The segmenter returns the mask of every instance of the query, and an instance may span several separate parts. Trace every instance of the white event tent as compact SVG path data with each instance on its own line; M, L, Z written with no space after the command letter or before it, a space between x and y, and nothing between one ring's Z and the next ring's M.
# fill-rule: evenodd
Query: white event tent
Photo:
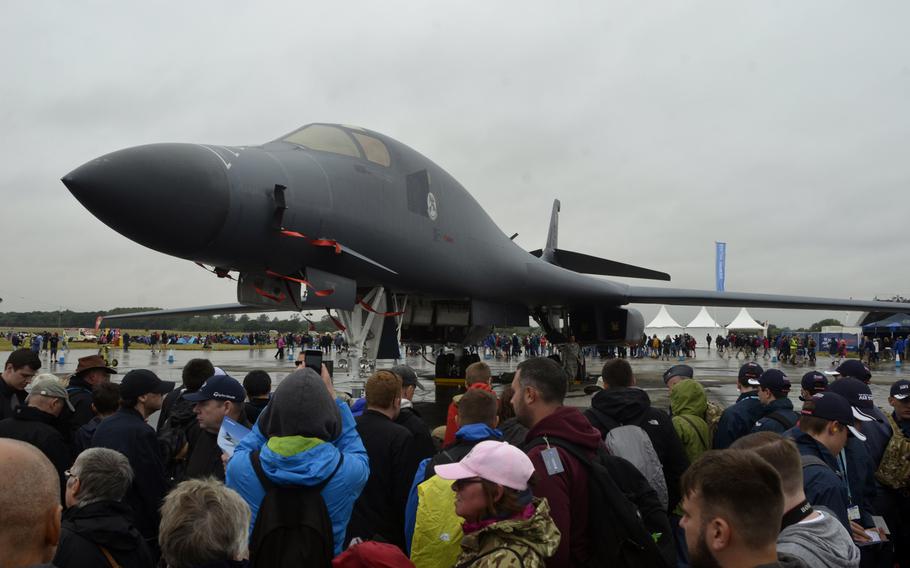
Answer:
M746 308L742 308L734 320L726 326L726 330L765 331L766 327L759 323L751 317Z
M705 340L709 333L713 339L719 336L726 336L726 332L724 328L717 323L708 313L706 308L703 306L697 316L686 326L685 332L695 338L697 347L706 347Z
M649 338L657 335L659 339L663 339L668 334L671 338L675 336L683 333L683 327L672 318L668 312L665 306L662 305L658 313L655 317L645 328L644 332Z

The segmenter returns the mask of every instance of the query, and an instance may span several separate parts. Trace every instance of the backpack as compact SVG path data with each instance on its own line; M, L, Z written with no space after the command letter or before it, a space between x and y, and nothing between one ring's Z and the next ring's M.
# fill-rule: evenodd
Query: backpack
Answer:
M344 455L340 454L336 467L326 479L314 486L293 485L289 486L277 485L266 476L262 468L258 451L250 453L250 461L257 476L265 491L253 528L249 547L251 567L271 568L298 567L331 567L334 554L334 536L332 524L321 492L342 465Z
M620 457L632 463L642 474L657 494L664 509L668 508L669 499L667 486L662 465L649 436L639 425L622 425L609 430L605 436L604 442L611 455Z
M832 469L830 465L818 456L801 454L800 456L802 467L804 470L810 467L815 466L821 466L833 472L839 476L839 473L833 469Z
M186 464L185 457L178 458L188 442L188 429L197 422L193 409L193 403L182 398L187 388L183 387L179 390L168 417L156 434L160 451L168 479L173 480L181 480Z
M704 419L708 427L708 440L714 440L720 419L723 413L724 409L720 404L712 401L707 401L707 406ZM707 447L711 448L710 443Z
M455 565L461 551L462 529L463 519L455 514L455 493L451 488L452 482L434 475L417 486L418 500L414 530L411 545L411 561L422 568L432 567L447 568Z
M548 436L546 440L538 437L525 445L526 450L546 443L563 449L585 467L588 473L588 487L589 513L588 526L589 556L586 566L609 566L613 568L653 568L676 566L676 553L665 506L660 504L654 492L630 463L599 448L594 459L589 458L586 451L563 439ZM637 488L632 486L638 480Z
M786 431L794 427L797 422L793 421L782 412L776 411L761 419L767 418L771 419L780 424ZM755 423L757 427L760 423L760 421Z
M888 422L892 430L892 435L885 449L875 476L876 480L888 487L895 489L901 489L910 485L910 440L904 435L891 414L887 414Z

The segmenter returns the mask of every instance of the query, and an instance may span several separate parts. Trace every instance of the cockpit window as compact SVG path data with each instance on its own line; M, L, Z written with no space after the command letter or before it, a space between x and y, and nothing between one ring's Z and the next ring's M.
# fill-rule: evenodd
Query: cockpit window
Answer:
M386 167L390 166L391 161L389 152L385 144L379 140L371 136L353 131L352 134L363 149L367 159L372 162Z
M362 157L356 145L349 135L339 128L326 125L314 124L305 127L285 137L283 141L303 146L309 149L335 153L358 158Z

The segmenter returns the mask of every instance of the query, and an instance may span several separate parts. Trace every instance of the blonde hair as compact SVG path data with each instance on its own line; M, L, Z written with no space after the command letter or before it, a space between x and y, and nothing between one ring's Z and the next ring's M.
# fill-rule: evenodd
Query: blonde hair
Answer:
M250 508L238 493L212 478L184 481L166 496L161 509L161 522L159 532L159 542L162 554L170 568L187 568L208 563L242 558L247 553L249 524L251 516Z

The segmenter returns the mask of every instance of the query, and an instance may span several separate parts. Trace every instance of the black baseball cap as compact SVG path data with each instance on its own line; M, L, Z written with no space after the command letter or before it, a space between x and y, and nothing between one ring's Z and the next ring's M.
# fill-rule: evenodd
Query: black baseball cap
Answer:
M874 407L874 400L869 386L862 381L852 377L847 377L836 380L828 386L828 391L836 393L844 397L851 405L854 417L858 420L866 422L876 420L872 410Z
M837 422L847 427L854 436L861 441L865 441L867 437L854 427L855 421L854 415L849 401L839 394L828 391L813 395L811 409L804 407L801 412L802 415L812 416L826 420Z
M759 386L759 378L763 372L763 368L755 362L748 362L741 366L738 376L738 380L741 385L755 386Z
M901 379L895 382L891 387L890 392L890 396L891 396L898 400L903 400L910 396L910 381Z
M759 385L764 388L773 391L783 393L789 392L791 388L791 384L787 376L781 370L772 368L764 371L760 376L758 380Z
M871 371L866 365L859 360L853 359L847 359L835 369L834 373L842 377L852 377L860 380L867 383L871 378Z
M152 371L145 369L135 369L125 374L120 384L120 397L125 400L136 399L140 396L151 393L158 394L165 394L173 390L175 383L170 381L163 381Z
M416 372L410 367L406 365L401 365L390 368L390 371L398 376L402 379L402 385L405 387L414 386L422 390L426 390L424 386L419 381Z
M810 393L810 396L820 392L825 392L828 388L828 378L822 373L818 371L811 371L802 376L801 382L801 387ZM799 399L803 401L809 400L800 396Z
M211 400L229 401L239 403L244 401L246 394L244 389L240 382L233 378L227 375L214 375L206 380L197 392L184 394L183 398L192 402L199 402Z
M670 379L676 376L679 376L687 378L693 378L694 372L693 368L691 366L682 364L671 366L663 375L663 380L665 384L669 382Z

